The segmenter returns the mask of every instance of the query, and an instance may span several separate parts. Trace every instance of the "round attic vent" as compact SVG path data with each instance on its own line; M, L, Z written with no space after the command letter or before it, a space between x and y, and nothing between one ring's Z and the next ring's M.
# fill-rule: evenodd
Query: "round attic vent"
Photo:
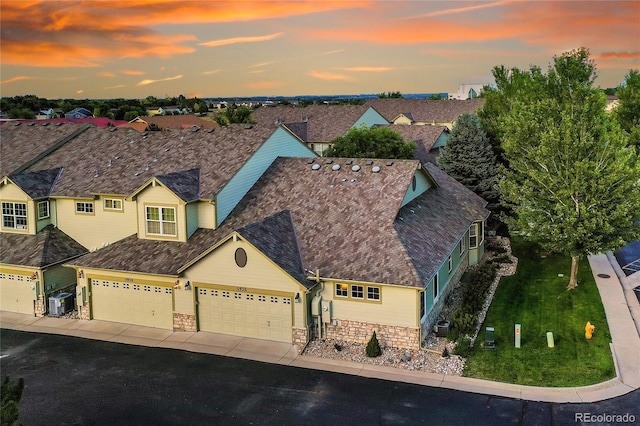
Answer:
M237 248L235 252L235 262L237 266L243 268L247 263L247 255L246 251L242 248Z
M315 164L312 166L312 170L319 170L321 168L320 164Z
M336 171L340 169L342 167L338 164L336 164L332 166L332 170Z
M380 172L381 169L380 166L375 166L372 168L372 172L376 173Z
M352 171L356 172L360 170L362 168L358 165L354 165L353 167L352 165Z

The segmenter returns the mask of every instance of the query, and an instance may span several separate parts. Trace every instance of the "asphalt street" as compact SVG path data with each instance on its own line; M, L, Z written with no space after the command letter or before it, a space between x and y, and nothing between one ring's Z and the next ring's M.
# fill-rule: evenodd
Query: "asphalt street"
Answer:
M2 329L0 333L0 367L2 376L9 375L15 380L23 376L26 386L20 406L21 412L20 422L25 425L314 425L408 424L451 425L527 425L618 424L616 416L635 416L635 424L640 424L640 390L611 400L588 404L564 404L533 402L388 381L176 350L128 345L64 336L24 332ZM583 419L598 420L599 415L603 422L587 422Z

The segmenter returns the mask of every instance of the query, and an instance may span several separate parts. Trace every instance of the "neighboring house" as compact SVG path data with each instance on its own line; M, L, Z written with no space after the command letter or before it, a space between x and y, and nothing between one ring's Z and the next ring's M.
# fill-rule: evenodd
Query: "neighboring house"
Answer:
M480 96L485 86L489 86L488 82L487 84L461 84L458 89L456 93L449 93L448 98L450 100L463 100L472 99L476 98Z
M367 101L366 104L374 108L388 121L393 124L400 125L429 125L446 126L450 131L459 116L465 113L476 113L479 108L484 104L484 99L471 99L463 101L447 100L439 100L409 99L402 98L398 99L372 99Z
M170 115L174 115L189 114L191 111L187 108L181 108L178 106L166 106L164 107L159 107L157 110L158 115L163 115L161 116Z
M141 117L137 117L127 123L121 124L117 127L129 127L141 132L146 130L152 123L162 129L190 129L194 127L205 130L214 129L221 127L214 121L210 120L206 120L191 114L186 115L149 116Z
M416 143L416 150L414 154L414 158L421 161L421 163L425 164L430 162L435 163L439 152L439 148L445 145L449 136L449 129L445 126L417 126L395 125L388 125L389 128L399 133L405 141Z
M159 106L148 106L150 107L145 107L145 109L147 116L152 116L161 115Z
M64 117L68 119L74 119L89 118L93 117L93 113L87 109L79 107L72 110L64 114Z
M611 112L617 108L619 104L619 101L616 95L607 95L606 110L607 112Z
M261 107L256 109L252 114L252 119L261 124L272 126L284 125L304 141L308 147L322 157L325 151L331 147L331 142L346 133L349 129L363 125L369 127L376 125L387 125L388 121L373 108L362 105L311 105L306 107L284 106Z
M485 201L432 165L413 160L318 158L285 126L232 126L209 132L187 130L139 133L122 129L88 128L62 143L59 139L45 154L2 179L0 198L4 208L0 246L7 247L11 240L58 230L80 251L92 251L62 264L74 274L66 276L55 289L75 278L78 311L82 319L100 319L172 330L205 331L279 341L303 346L315 336L366 343L374 329L383 345L417 349L437 318L451 290L469 264L477 263L484 253ZM10 270L32 270L31 256L8 259L2 253L0 289L10 291L14 282L7 279ZM37 252L36 239L18 241L23 253ZM45 138L50 127L30 127L32 139ZM8 136L27 136L13 127L1 127L3 143ZM35 302L42 289L32 299L34 315L43 314ZM40 214L42 202L48 202L50 217ZM69 258L81 253L65 250Z
M59 117L58 116L57 112L52 108L50 108L45 110L41 110L37 116L36 114L36 119L41 120L55 118Z

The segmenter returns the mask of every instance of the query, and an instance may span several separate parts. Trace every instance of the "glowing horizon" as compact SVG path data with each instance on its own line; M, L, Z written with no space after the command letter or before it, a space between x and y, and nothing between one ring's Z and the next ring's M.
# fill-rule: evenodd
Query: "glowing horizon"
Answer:
M497 65L526 69L533 64L545 69L554 56L581 45L589 49L598 69L597 86L616 87L631 69L640 69L640 1L570 1L538 2L505 0L497 1L277 1L261 2L144 0L114 1L20 1L4 0L0 3L1 95L10 96L33 94L45 98L115 98L138 98L186 95L202 97L326 95L388 92L417 93L455 92L460 84L486 84L492 82L491 69Z

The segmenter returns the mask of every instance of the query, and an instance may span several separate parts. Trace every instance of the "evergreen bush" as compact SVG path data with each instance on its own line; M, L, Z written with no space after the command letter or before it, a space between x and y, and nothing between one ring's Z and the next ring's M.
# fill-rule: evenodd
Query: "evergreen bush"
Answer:
M366 347L366 355L369 357L376 357L381 355L382 353L379 343L376 336L376 332L374 331L371 338L368 343Z

